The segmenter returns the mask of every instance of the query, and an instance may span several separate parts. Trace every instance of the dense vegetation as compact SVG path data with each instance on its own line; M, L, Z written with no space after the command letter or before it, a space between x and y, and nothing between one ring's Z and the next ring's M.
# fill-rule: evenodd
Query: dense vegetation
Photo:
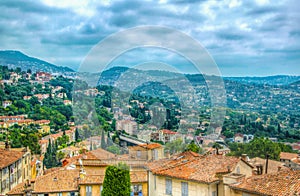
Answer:
M130 195L131 190L130 189L131 186L130 179L129 167L125 164L119 163L118 165L114 166L108 166L105 173L105 176L103 184L103 189L101 195L106 196L116 196L114 195L122 196L126 196Z
M255 139L248 143L242 144L244 143L230 143L229 146L231 152L226 155L241 156L242 154L246 154L251 158L258 157L262 158L266 158L267 154L271 159L278 160L279 160L280 156L280 152L294 152L291 147L286 145L282 143L276 143L271 141L271 140L264 138L255 138Z

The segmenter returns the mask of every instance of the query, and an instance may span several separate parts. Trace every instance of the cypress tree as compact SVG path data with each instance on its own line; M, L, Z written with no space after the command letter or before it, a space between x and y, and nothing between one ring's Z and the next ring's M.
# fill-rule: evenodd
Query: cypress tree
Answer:
M114 166L110 166L106 169L103 187L102 195L105 196L117 196L115 195L122 196L129 196L131 187L130 180L130 176L129 167L125 164L119 163L118 165Z

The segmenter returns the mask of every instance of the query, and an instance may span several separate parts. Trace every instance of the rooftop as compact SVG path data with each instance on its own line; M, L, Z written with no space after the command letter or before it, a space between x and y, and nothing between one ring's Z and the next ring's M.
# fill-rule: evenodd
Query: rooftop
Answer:
M240 190L246 192L253 193L261 195L300 195L300 171L294 171L290 170L288 171L282 171L275 173L260 175L252 176L245 179L242 183L231 185L229 186L233 189Z
M281 152L280 155L280 159L283 159L290 160L294 159L298 157L298 155L299 154L295 153Z
M211 183L219 180L215 175L222 173L227 173L232 171L237 163L238 163L239 159L235 157L230 157L218 155L213 155L201 156L198 154L189 151L180 154L170 159L165 159L152 162L148 163L148 167L152 172L153 174L172 177L186 180L190 180L205 183Z
M0 169L4 168L12 164L22 158L23 154L24 153L20 151L16 151L11 149L8 150L0 148Z
M59 169L45 175L37 177L34 183L35 184L31 184L33 187L33 193L37 194L42 193L51 193L66 192L77 191L78 189L78 184L79 170L75 169L71 170L63 169ZM9 192L7 194L9 195L20 194L24 193L24 187L25 183L21 183L14 188Z

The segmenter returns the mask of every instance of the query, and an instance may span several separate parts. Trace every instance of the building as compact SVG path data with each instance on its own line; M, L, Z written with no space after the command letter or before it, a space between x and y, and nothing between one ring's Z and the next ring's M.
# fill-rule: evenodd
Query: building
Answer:
M78 195L78 185L80 180L79 175L80 171L77 169L71 169L62 168L51 172L42 176L38 176L34 181L25 181L21 183L6 195L25 196L29 193L33 195L62 196L73 196Z
M38 72L37 71L35 80L40 83L48 82L52 79L52 75L50 73L42 72Z
M244 141L244 135L240 133L238 133L234 135L234 142L239 143L243 143Z
M157 143L152 143L150 144L143 144L135 146L128 147L129 151L129 156L134 159L151 160L156 160L164 158L164 150L163 146Z
M116 125L116 129L119 130L123 130L127 133L131 135L136 134L137 134L137 123L133 120L117 120Z
M76 168L79 168L84 171L83 173L83 177L79 184L80 186L80 195L84 196L93 195L101 195L100 191L101 192L106 169L108 165L114 165L121 162L127 164L130 168L130 176L132 187L133 192L136 191L136 193L141 190L144 196L148 196L148 177L147 172L144 167L147 160L139 160L133 159L127 155L116 155L104 150L100 148L95 150L87 152L82 156L81 161L75 162Z
M164 129L154 132L151 133L151 139L155 141L161 141L165 143L171 142L177 139L181 139L184 140L184 137L179 133L166 129Z
M164 159L148 163L147 166L149 171L148 176L149 195L153 196L164 195L171 195L194 196L202 195L213 196L225 196L225 188L223 180L223 176L227 174L234 174L246 176L251 176L252 174L253 167L243 160L235 157L230 157L219 155L211 155L203 156L193 152L189 151L171 157L170 159Z
M11 105L12 105L12 101L8 100L4 100L6 101L3 101L2 106L3 107L5 108Z
M28 152L26 148L18 149L11 149L7 147L4 149L0 148L0 195L4 195L15 187L20 183L25 180L29 180L31 175L30 160L31 155L29 151Z
M293 153L281 152L280 155L280 161L284 163L285 165L286 166L292 169L296 170L300 170L300 157L297 153Z
M274 173L253 176L246 178L239 182L229 185L230 190L226 193L229 195L236 196L243 196L250 195L248 196L271 195L300 195L300 171L294 171L291 170L287 171L281 171Z

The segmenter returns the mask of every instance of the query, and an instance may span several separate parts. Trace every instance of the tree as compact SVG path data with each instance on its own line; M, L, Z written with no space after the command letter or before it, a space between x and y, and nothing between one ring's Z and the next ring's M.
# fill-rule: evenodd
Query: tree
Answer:
M105 178L104 178L102 195L105 196L117 196L115 195L122 196L129 196L131 187L130 178L129 168L126 164L120 163L118 165L114 166L108 166L105 173Z
M77 127L75 130L75 141L78 142L79 140L79 132Z
M196 145L194 141L190 141L192 142L187 146L187 150L192 151L198 153L202 150L201 149L198 145Z
M165 149L167 152L168 150L170 154L173 154L179 152L183 152L185 150L186 146L186 144L184 144L182 139L177 139L173 141L166 144Z
M102 149L106 149L107 147L107 143L106 145L105 139L104 130L102 130L101 139L101 147Z

